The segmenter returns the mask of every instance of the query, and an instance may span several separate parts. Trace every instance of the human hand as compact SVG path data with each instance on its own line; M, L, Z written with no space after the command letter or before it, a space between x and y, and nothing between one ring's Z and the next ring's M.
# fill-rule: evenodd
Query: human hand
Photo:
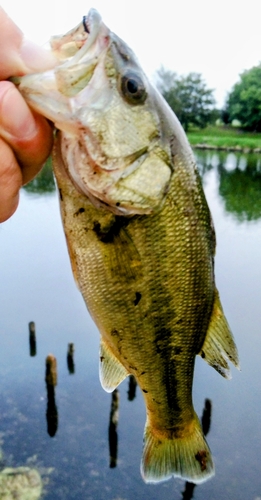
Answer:
M12 76L20 76L24 74L43 71L54 66L55 62L53 56L43 49L24 39L21 31L0 7L0 222L7 220L16 210L19 199L19 191L22 185L27 183L38 173L51 151L53 137L52 128L48 121L30 109L14 85L6 79Z

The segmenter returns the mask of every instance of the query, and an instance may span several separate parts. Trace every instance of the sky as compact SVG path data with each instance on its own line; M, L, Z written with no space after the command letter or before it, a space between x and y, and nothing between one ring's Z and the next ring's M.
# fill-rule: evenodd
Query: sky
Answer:
M239 78L240 73L258 64L261 60L261 0L249 0L242 2L234 0L181 0L177 1L169 0L70 0L0 0L0 4L19 26L27 37L40 44L45 44L52 35L63 34L78 24L92 6L100 12L105 23L133 49L147 75L152 78L161 66L183 75L193 71L201 73L209 88L213 89L218 107L222 107L228 93Z

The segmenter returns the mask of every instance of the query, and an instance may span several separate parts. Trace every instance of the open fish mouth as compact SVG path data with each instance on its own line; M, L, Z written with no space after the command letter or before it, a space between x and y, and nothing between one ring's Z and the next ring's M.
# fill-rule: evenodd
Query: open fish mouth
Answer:
M29 74L22 77L14 77L10 80L17 85L21 93L32 108L52 121L59 130L72 130L77 128L77 121L74 115L74 103L69 99L74 97L86 88L92 77L96 67L110 43L110 31L103 23L100 15L95 9L91 9L88 14L76 27L69 31L64 35L53 36L50 40L50 47L58 63L54 69L37 74Z
M53 36L50 41L51 48L58 60L68 59L68 58L73 56L84 47L83 54L81 52L78 56L78 60L81 59L82 55L89 50L90 46L94 43L98 36L102 22L100 14L94 9L90 9L88 15L84 16L82 22L64 35Z
M72 97L76 95L87 86L99 61L101 55L109 43L109 30L103 23L100 15L95 9L91 9L86 17L85 15L81 23L64 35L54 37L49 41L53 52L62 64L56 67L54 72L58 91L59 91L65 96Z

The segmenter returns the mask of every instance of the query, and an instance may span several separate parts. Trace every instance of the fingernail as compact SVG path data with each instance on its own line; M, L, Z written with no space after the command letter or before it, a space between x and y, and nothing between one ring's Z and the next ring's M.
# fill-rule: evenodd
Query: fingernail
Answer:
M8 140L11 138L22 138L24 139L29 138L36 133L36 124L33 115L19 92L8 82L2 82L1 89L3 93L1 98L0 127L0 132L2 137ZM10 85L10 86L3 90L3 84Z
M20 55L29 72L42 72L49 69L53 68L57 64L57 60L51 52L39 46L33 42L24 38L20 50Z

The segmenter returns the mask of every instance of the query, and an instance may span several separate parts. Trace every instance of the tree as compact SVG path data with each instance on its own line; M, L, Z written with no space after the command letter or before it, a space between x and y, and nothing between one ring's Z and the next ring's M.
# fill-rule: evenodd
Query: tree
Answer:
M192 72L185 76L179 76L175 73L161 68L157 73L157 77L158 81L157 85L160 91L181 122L186 132L191 124L203 129L209 122L213 121L214 106L215 102L213 95L213 90L208 89L202 77L199 73Z
M249 70L244 71L240 76L240 81L236 83L228 97L225 110L228 114L230 123L235 119L239 120L244 128L247 130L261 132L261 63L257 66L253 67Z

